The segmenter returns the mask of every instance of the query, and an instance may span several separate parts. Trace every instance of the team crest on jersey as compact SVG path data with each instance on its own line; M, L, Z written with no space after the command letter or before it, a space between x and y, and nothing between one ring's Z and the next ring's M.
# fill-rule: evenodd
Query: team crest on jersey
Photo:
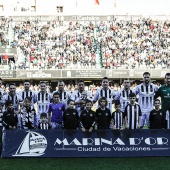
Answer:
M108 116L108 113L104 114L107 116Z
M92 115L94 114L90 114L90 117L94 116Z
M74 115L76 115L75 111L73 114Z

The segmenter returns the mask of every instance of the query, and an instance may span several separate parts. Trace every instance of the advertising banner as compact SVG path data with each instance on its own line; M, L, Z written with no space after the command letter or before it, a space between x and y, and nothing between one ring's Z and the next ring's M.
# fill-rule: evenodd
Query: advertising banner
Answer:
M92 70L89 69L85 70L62 70L62 77L65 78L102 78L106 76L106 70Z
M3 78L15 78L16 76L16 71L10 70L0 70L0 77Z
M0 48L0 54L13 54L13 55L17 53L17 49L15 48Z
M37 70L31 71L33 70L29 70L27 71L23 70L21 71L17 71L17 78L23 78L30 79L28 78L35 79L39 78L42 79L57 78L61 78L61 70Z
M155 156L170 156L170 130L126 130L122 131L104 130L98 130L91 133L87 132L83 133L82 131L76 130L72 131L66 130L12 130L6 130L4 136L4 140L2 157L14 157L12 158L21 157L132 157Z

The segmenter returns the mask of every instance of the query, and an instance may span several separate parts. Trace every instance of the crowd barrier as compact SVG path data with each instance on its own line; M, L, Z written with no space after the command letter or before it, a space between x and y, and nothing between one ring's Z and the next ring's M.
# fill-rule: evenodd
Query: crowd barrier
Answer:
M23 130L17 129L19 130L8 130L4 131L2 158L10 158L33 157L133 157L156 156L170 156L170 130L142 130L144 129L136 130L125 130L121 131L105 130L97 130L91 133L87 132L83 133L82 131L78 130Z

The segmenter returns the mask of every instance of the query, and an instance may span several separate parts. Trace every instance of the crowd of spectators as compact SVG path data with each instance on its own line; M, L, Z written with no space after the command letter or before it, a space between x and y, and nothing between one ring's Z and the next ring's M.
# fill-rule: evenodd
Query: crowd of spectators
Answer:
M81 68L93 68L100 67L108 69L119 68L130 69L137 68L170 68L170 21L154 20L142 18L128 21L115 19L114 21L89 22L91 21L82 22L70 21L71 22L63 21L62 22L54 21L42 22L37 20L33 21L15 22L8 18L1 18L0 25L0 46L5 47L8 43L9 34L8 36L10 25L14 31L12 47L17 48L18 54L15 56L15 60L9 62L10 69L20 68L24 69L28 68L35 69L48 69Z

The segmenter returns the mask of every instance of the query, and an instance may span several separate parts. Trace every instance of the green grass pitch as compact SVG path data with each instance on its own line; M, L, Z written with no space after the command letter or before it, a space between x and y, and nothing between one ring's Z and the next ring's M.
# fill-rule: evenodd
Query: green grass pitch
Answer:
M137 158L33 158L11 159L0 159L0 170L170 170L170 158L168 157L141 157Z

